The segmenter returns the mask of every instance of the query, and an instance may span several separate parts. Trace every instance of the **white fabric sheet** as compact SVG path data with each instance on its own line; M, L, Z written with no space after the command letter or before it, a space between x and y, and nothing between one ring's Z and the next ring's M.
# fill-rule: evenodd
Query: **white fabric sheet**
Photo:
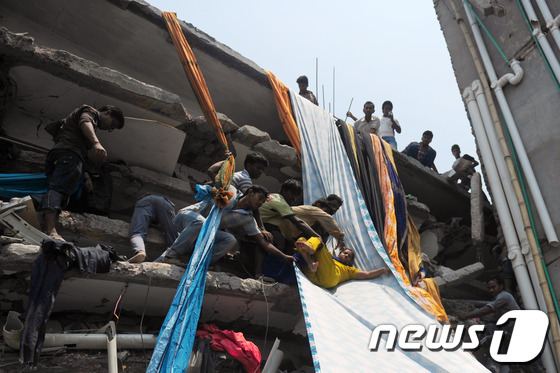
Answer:
M432 372L487 371L473 356L460 350L453 352L432 352L424 348L419 352L402 351L398 349L388 352L380 349L374 353L368 349L372 331L375 326L383 324L394 324L398 330L411 323L422 324L427 328L430 324L439 324L433 317L419 306L400 281L390 274L372 280L347 282L330 291L315 286L298 270L297 275L307 329L316 371L329 372L416 372L427 371ZM304 99L290 92L293 110L301 136L305 203L309 204L316 199L334 193L339 195L345 202L334 216L345 235L345 243L356 251L356 267L363 270L369 270L386 266L394 270L372 223L355 180L333 116Z

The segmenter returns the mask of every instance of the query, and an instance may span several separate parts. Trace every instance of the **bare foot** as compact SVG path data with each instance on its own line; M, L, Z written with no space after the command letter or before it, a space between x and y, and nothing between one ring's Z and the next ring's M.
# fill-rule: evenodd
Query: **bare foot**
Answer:
M311 271L311 272L315 273L316 272L319 265L319 262L313 262L310 269Z
M304 241L296 241L294 245L298 248L304 250L311 255L315 254L315 250L308 244Z

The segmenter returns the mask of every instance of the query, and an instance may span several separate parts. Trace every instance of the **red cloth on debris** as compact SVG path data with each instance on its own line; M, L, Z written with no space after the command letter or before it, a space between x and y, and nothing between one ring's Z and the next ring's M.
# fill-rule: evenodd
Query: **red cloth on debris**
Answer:
M220 330L215 324L202 324L202 330L197 330L196 335L201 338L211 339L211 346L214 350L227 352L237 360L241 362L246 372L252 373L255 372L261 372L260 368L261 354L257 346L253 343L245 339L243 333L226 330Z

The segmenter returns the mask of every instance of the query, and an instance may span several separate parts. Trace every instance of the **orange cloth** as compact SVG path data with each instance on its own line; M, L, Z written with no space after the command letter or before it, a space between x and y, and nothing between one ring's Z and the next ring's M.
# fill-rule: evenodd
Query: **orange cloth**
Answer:
M175 13L162 11L162 14L165 20L170 34L193 90L205 116L212 126L218 138L220 143L226 152L229 151L227 141L220 122L217 117L216 111L206 83L203 75L199 67L195 56L184 35ZM215 200L218 205L227 205L229 197L227 191L232 178L235 167L235 163L233 155L229 155L226 162L222 166L216 178L217 191Z
M416 279L417 276L420 269L421 257L420 236L411 216L407 212L408 228L408 248L409 268L409 272L412 279ZM425 285L426 289L424 292L428 293L433 301L432 309L436 310L438 314L437 319L440 321L448 321L446 313L440 298L439 287L436 281L432 278L425 278L420 281ZM421 287L414 287L414 289L424 290Z
M407 288L412 294L420 306L421 306L431 314L439 321L446 322L448 318L439 298L439 290L436 282L432 279L425 279L424 282L430 292L418 287L412 286L398 254L397 239L397 233L396 228L397 224L394 203L394 197L390 178L387 167L387 163L392 161L387 159L383 150L381 141L377 135L371 135L372 139L380 186L382 191L385 214L385 225L383 234L387 245L387 251L394 266L398 274ZM419 239L418 233L409 216L408 226L412 225L418 236L417 244L413 241L411 245L411 236L415 236L409 232L409 257L412 250L416 265L414 276L409 264L409 271L412 278L416 278L419 269L419 265L417 259L420 252Z
M277 109L280 117L281 122L286 133L300 160L301 160L301 142L297 125L292 111L289 94L289 89L279 80L276 77L272 72L265 70L271 84Z

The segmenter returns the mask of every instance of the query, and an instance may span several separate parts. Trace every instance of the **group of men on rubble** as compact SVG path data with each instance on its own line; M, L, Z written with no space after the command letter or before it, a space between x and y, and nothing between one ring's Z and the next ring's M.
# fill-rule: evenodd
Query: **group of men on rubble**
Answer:
M340 197L333 195L317 201L311 206L300 206L293 211L292 206L302 193L302 186L297 180L289 179L282 186L279 194L269 194L265 188L253 184L253 180L261 176L268 163L267 159L260 153L250 153L244 161L244 170L235 173L231 185L231 190L234 194L225 209L215 240L211 263L215 262L233 248L237 241L234 235L251 238L262 250L286 261L292 261L293 257L274 246L274 236L265 228L264 223L277 226L285 240L292 242L300 236L325 238L330 234L343 243L343 235L332 216L342 203ZM124 117L122 111L114 106L104 106L98 109L83 104L63 120L51 123L47 128L55 143L47 158L48 190L41 202L41 208L44 212L45 232L53 238L63 240L56 230L57 215L67 204L82 175L84 161L90 148L94 148L96 157L103 163L108 154L96 135L97 129L110 131L124 127ZM130 226L130 240L134 253L130 263L140 263L146 259L144 240L150 223L159 222L166 236L168 249L156 260L176 264L184 264L191 252L211 206L208 199L182 209L175 215L173 203L163 196L145 195L137 201ZM393 105L389 100L382 104L383 117L373 116L375 105L369 101L364 104L364 118L357 119L349 110L347 115L355 120L354 127L361 132L376 133L396 149L394 131L401 132L401 127L392 114ZM411 143L404 151L435 170L434 160L436 152L428 145L434 135L429 130L423 134L422 143ZM307 88L307 78L303 76L297 80L302 95L317 105L315 97ZM208 173L212 181L221 163L209 167Z
M244 162L244 170L236 172L233 176L230 189L233 194L223 212L212 250L211 265L233 249L239 239L252 241L263 251L287 262L294 261L292 253L279 249L274 237L265 227L265 223L276 226L286 240L293 242L301 235L308 237L313 236L327 238L329 234L343 241L343 234L332 216L342 204L342 200L334 194L319 200L310 206L293 206L299 198L303 190L301 183L294 179L288 179L282 185L279 193L269 193L264 187L253 184L253 180L261 176L269 161L260 153L254 152L247 155ZM168 249L154 261L185 266L192 253L198 236L212 206L211 198L206 198L199 202L181 209L174 218L169 218L174 214L173 204L164 197L149 195L142 198L137 202L130 226L131 243L135 254L129 261L137 264L146 258L143 240L147 233L149 224L158 221L164 232L175 232L168 236ZM212 166L208 173L215 176L216 164Z
M288 255L274 245L274 236L264 228L264 223L276 224L291 241L299 235L325 237L330 233L342 240L343 235L332 216L342 203L340 197L333 195L316 202L314 206L300 206L296 214L291 207L302 194L302 184L294 179L285 180L279 193L271 194L263 187L253 184L253 179L258 179L269 163L262 154L254 152L245 157L244 170L234 173L230 189L234 193L224 211L213 249L211 263L215 262L233 248L237 241L236 237L247 237L268 253L289 262L294 260L292 255ZM48 190L39 204L44 214L46 232L52 239L65 240L57 233L56 224L60 211L65 208L81 177L88 151L93 148L97 159L102 162L106 161L107 153L96 134L96 129L110 131L124 127L124 117L122 111L114 106L104 106L98 109L83 104L64 119L47 125L47 131L52 135L55 144L47 157L47 168ZM176 216L173 203L163 196L146 195L137 200L129 229L130 240L134 253L128 262L139 263L147 259L144 239L151 223L159 223L166 237L168 249L156 260L172 264L186 264L211 207L209 198L181 209ZM209 175L215 176L220 163L209 168Z

